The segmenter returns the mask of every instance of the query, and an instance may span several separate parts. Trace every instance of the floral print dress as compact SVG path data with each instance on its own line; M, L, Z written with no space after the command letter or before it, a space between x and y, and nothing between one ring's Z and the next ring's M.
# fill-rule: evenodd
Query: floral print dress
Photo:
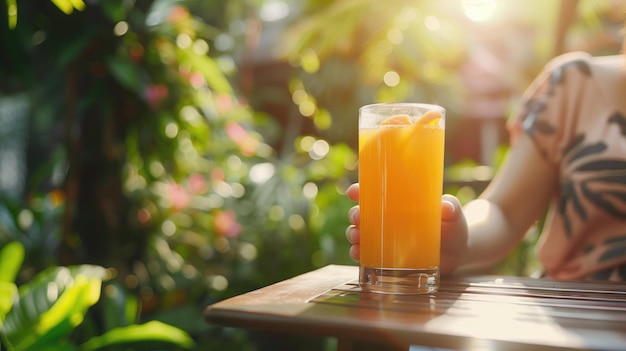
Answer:
M538 245L538 258L543 266L545 277L557 279L583 279L626 280L626 57L618 56L595 58L585 53L578 52L560 56L552 60L525 93L518 110L509 121L512 143L520 133L527 133L545 159L558 169L559 187L554 193Z

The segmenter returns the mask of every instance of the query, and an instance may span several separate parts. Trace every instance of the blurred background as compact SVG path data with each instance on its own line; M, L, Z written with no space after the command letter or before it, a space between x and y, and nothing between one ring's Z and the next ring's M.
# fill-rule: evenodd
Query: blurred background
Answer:
M16 310L29 308L26 293L41 290L50 309L60 296L45 294L46 285L35 285L47 271L46 281L59 281L58 268L85 265L104 267L101 298L84 310L84 322L50 329L61 333L58 350L74 350L90 339L116 327L159 321L193 338L193 344L168 340L159 349L234 350L291 349L332 350L335 342L329 339L277 341L274 336L208 326L201 316L206 305L329 264L353 264L344 235L348 209L355 204L345 197L346 187L357 180L357 108L373 102L417 101L441 104L447 109L445 189L465 202L477 196L490 179L508 146L506 121L518 98L549 59L563 52L581 50L597 55L620 53L624 0L442 0L438 1L400 0L53 0L29 1L3 0L0 4L0 248L18 243L23 254L10 286L19 287L21 307L0 309L0 321L20 320ZM496 268L500 274L529 275L536 268L532 249L537 234L535 229L505 263ZM2 346L17 349L15 339L30 333L27 325L4 324ZM112 322L103 309L125 314L134 305L132 316ZM139 339L129 349L154 349L153 340ZM0 271L8 271L12 255L0 255Z

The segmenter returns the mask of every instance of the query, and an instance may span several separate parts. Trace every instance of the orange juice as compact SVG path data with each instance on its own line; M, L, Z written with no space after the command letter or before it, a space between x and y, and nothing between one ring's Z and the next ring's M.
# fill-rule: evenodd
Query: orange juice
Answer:
M362 123L359 130L359 147L360 221L361 242L360 267L375 269L425 270L436 273L438 283L438 269L440 258L441 203L443 177L444 145L444 132L443 121L419 122L420 115L387 118L387 122L363 127ZM379 120L385 118L378 116Z

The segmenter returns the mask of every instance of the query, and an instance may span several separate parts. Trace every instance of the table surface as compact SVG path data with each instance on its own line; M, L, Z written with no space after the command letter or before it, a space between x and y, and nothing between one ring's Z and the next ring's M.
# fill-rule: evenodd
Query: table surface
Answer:
M358 267L331 265L206 307L205 320L211 324L260 330L308 335L319 335L384 343L402 348L408 345L419 345L464 350L626 350L626 284L606 282L568 282L508 276L464 276L442 279L440 291L429 295L392 295L361 292L357 283Z

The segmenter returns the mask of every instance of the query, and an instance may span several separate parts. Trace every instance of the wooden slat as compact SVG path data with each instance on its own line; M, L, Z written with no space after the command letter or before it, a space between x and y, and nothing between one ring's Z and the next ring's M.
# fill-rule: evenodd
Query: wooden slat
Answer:
M463 350L479 347L486 349L509 350L626 350L626 285L609 283L566 282L510 277L456 277L443 280L440 291L430 295L398 295L363 293L355 282L359 267L329 266L277 284L212 305L205 311L208 323L256 329L338 337L342 348L349 349L353 339L387 344L404 350L411 344Z

